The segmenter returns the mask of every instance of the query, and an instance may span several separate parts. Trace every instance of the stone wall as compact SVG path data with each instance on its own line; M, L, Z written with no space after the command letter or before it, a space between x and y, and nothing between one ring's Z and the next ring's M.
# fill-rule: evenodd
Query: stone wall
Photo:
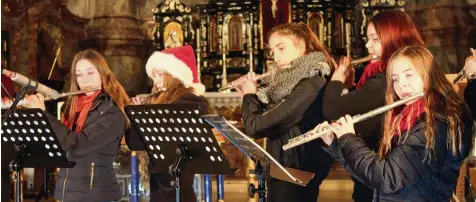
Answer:
M410 15L417 25L422 36L427 46L434 55L441 68L447 73L458 73L464 65L465 58L470 55L470 47L476 47L476 31L475 27L476 7L476 0L409 0L405 6L405 11Z

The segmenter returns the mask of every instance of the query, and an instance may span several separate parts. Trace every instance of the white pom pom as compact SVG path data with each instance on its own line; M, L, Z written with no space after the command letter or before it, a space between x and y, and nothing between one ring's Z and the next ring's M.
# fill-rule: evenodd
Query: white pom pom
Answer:
M200 83L193 83L192 86L194 88L196 96L197 95L203 95L205 93L206 89L204 85Z

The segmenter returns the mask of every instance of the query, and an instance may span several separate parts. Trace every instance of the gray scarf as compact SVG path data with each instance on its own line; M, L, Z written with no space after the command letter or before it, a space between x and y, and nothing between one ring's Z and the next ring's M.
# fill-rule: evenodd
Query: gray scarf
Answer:
M278 69L275 74L271 76L263 81L269 85L267 87L259 88L256 94L261 102L268 104L278 103L286 96L290 94L292 90L302 79L310 78L316 75L326 76L331 74L331 69L328 63L327 63L325 55L321 52L312 52L308 54L300 57L291 62L291 67L287 68Z

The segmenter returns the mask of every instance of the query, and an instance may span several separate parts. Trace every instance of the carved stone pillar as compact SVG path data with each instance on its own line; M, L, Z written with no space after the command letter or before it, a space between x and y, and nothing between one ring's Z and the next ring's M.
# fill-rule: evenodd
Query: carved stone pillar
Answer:
M39 9L38 9L34 7L28 9L26 14L27 20L28 42L28 76L31 78L37 78L37 62L36 58L37 50L37 45L38 27L38 23Z
M121 0L106 0L102 1L96 1L96 11L94 16L87 29L87 36L81 43L82 49L91 48L97 50L104 55L109 65L116 76L128 93L134 95L145 91L147 77L145 71L145 63L148 56L148 51L151 47L151 41L146 38L145 30L141 27L141 23L137 17L137 1Z

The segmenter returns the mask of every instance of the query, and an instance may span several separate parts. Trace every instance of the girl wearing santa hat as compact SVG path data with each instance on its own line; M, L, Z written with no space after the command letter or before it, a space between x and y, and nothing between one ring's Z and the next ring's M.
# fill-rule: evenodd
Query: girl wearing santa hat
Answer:
M154 52L147 61L146 66L147 75L153 80L154 84L152 90L152 94L163 91L151 98L150 104L198 104L203 114L208 114L208 101L202 95L205 91L205 87L199 82L195 55L191 46L183 46ZM149 159L147 153L145 152L139 152L138 156L140 161L139 169L144 179L148 177L150 185L150 201L175 201L175 192L174 187L170 186L170 182L176 179L168 173L158 173L154 171L152 166L149 166ZM188 202L195 202L196 198L193 187L194 174L182 173L180 178L181 196L181 201ZM145 145L141 140L137 132L131 129L126 132L126 143L131 150L145 150ZM131 99L132 103L136 105L144 104L142 98L138 96Z

